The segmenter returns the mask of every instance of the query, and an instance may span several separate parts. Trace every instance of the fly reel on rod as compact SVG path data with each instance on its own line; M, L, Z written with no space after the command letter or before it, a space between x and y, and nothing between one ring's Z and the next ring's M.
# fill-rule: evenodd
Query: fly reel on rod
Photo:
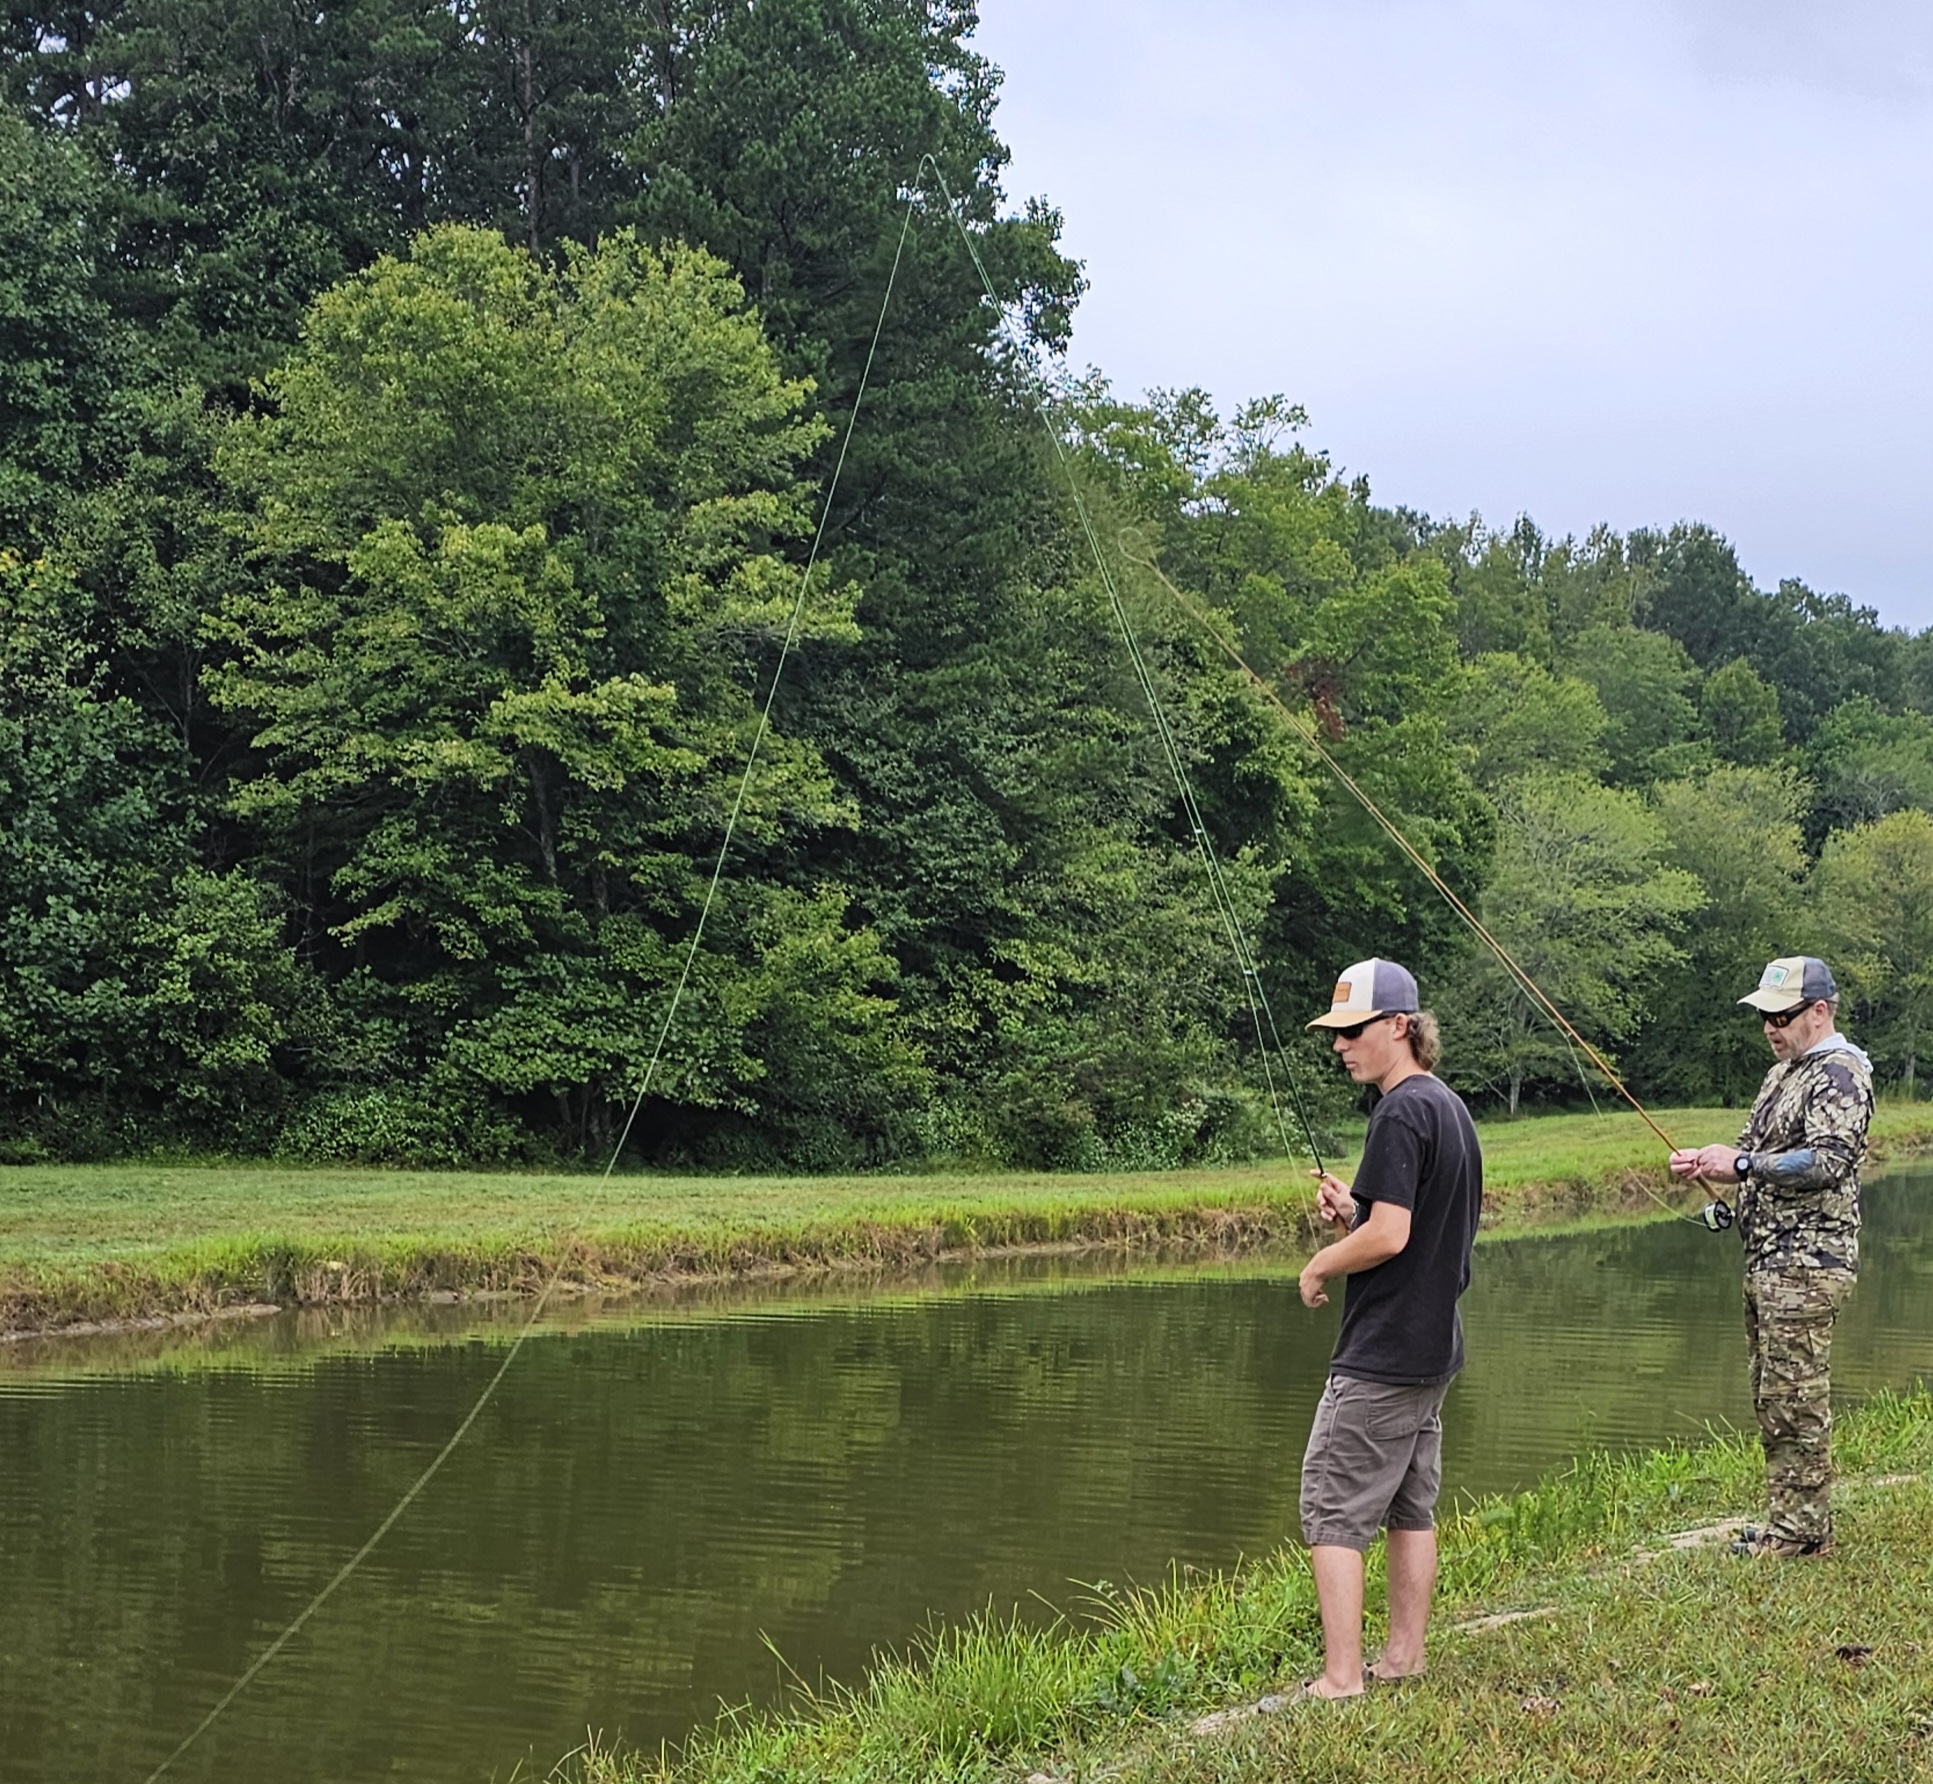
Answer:
M1722 1198L1705 1204L1699 1215L1700 1222L1712 1232L1724 1232L1733 1226L1735 1217L1732 1207Z

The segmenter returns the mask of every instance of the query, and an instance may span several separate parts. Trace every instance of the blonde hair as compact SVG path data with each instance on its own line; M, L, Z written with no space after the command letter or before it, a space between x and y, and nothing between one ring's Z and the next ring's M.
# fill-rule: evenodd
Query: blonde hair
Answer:
M1433 1071L1441 1057L1442 1048L1440 1030L1436 1015L1431 1011L1422 1010L1408 1014L1407 1038L1414 1059L1424 1071Z

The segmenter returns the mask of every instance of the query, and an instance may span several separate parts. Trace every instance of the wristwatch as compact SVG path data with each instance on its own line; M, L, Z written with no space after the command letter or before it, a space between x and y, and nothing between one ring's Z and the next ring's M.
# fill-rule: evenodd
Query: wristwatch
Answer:
M1740 1151L1734 1161L1734 1170L1737 1177L1743 1180L1750 1174L1754 1166L1754 1156L1749 1152Z

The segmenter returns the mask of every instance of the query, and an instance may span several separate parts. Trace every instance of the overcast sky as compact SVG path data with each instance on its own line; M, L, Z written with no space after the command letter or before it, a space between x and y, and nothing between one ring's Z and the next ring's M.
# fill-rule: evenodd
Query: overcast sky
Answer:
M1874 606L1889 625L1933 625L1933 3L1912 0L983 0L978 46L1007 73L998 126L1014 150L1009 196L1046 195L1066 213L1066 244L1092 280L1077 321L1074 360L1099 366L1125 392L1198 383L1224 403L1279 390L1311 411L1311 439L1388 502L1505 525L1524 512L1555 534L1703 519L1730 536L1761 587L1790 575Z

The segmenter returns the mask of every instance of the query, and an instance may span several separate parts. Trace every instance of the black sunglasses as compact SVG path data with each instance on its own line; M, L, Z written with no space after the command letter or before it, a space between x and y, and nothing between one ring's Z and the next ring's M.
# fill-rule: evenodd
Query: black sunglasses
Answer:
M1793 1008L1782 1012L1761 1012L1763 1023L1778 1029L1782 1030L1816 1004L1817 1000L1809 1000Z
M1345 1027L1336 1028L1331 1032L1339 1038L1352 1041L1357 1039L1374 1023L1387 1019L1397 1012L1391 1012L1366 1019L1362 1022Z

